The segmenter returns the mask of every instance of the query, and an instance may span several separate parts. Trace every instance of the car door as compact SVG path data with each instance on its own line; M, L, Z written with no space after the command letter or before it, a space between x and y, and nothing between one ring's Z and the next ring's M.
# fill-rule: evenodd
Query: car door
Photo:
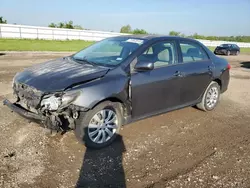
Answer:
M237 54L238 48L234 43L232 46L233 50L233 54Z
M209 84L213 79L213 71L214 67L213 63L203 48L199 43L188 41L182 40L184 41L180 41L179 45L182 57L181 62L180 60L179 70L182 76L182 82L180 92L180 101L182 105L188 105L197 102L200 98L205 90Z
M132 103L132 117L136 119L145 116L147 116L162 112L166 110L174 107L180 105L180 90L179 83L180 85L178 74L175 74L178 72L178 68L177 64L178 60L177 50L177 46L175 41L161 41L163 42L158 42L148 48L144 53L137 57L137 64L141 61L150 62L154 62L154 69L146 71L140 71L134 70L131 75Z
M234 49L233 45L229 44L228 47L229 52L230 50L230 54L234 54Z

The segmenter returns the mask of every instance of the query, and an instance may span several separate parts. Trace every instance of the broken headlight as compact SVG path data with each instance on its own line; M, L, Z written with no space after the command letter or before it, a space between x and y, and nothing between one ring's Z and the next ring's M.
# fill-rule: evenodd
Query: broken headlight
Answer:
M66 107L72 103L80 94L81 91L77 90L73 91L69 91L64 93L57 94L59 93L53 95L45 96L41 102L41 106L44 110L44 108L48 110L54 111L60 109L62 109Z

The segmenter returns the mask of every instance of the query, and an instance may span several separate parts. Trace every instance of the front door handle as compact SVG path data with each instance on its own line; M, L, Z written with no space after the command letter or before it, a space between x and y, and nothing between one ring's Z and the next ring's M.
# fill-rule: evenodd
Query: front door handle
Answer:
M180 71L176 71L174 75L174 76L178 77L182 77L183 76L181 72Z
M208 70L211 71L212 71L212 66L208 66Z

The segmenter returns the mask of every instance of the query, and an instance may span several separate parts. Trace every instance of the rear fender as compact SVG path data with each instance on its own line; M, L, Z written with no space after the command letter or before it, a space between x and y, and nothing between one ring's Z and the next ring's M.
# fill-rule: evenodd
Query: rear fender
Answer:
M214 64L216 68L215 67L214 76L215 79L219 79L221 82L221 93L225 92L227 90L230 78L230 71L228 67L229 64L227 60L223 58L217 57L215 60Z

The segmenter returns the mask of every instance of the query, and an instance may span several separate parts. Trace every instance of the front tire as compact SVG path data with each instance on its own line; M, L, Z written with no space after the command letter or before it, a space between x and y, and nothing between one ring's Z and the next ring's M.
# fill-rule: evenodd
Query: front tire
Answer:
M226 53L227 56L230 56L231 52L228 50Z
M120 130L120 128L122 124L122 119L121 104L119 103L115 103L108 101L101 103L95 107L84 114L79 115L81 116L76 121L76 125L75 134L77 138L80 142L84 143L86 147L95 149L99 149L107 146L111 144L115 139Z
M198 108L204 111L210 111L214 109L217 105L219 101L220 97L220 87L218 83L214 81L212 81L207 88L205 92L202 97L202 101L198 104L197 105Z

